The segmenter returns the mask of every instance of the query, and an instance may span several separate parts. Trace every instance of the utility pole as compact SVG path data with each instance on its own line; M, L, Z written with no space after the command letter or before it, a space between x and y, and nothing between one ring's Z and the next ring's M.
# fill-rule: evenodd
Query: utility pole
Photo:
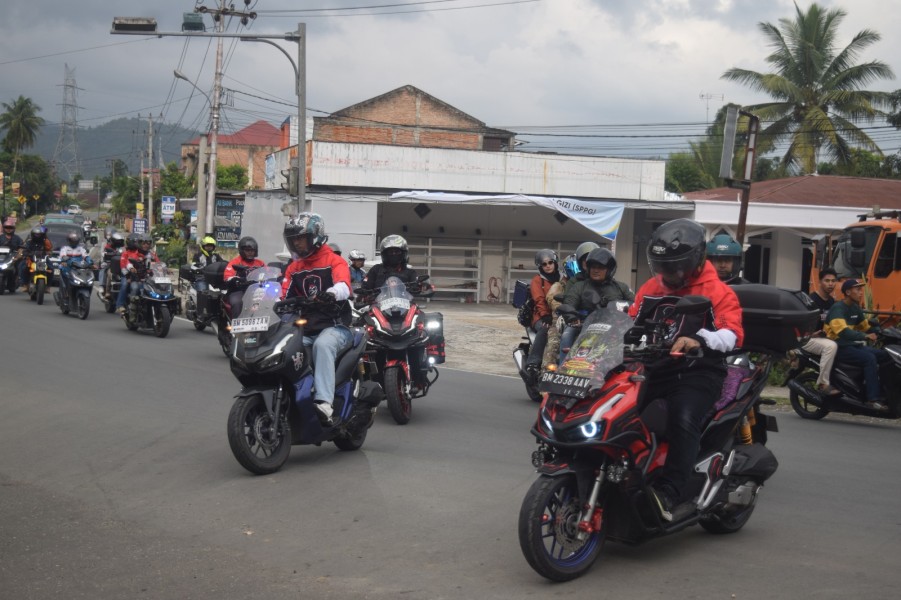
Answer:
M147 216L148 222L148 234L154 226L153 197L153 180L152 176L153 166L153 126L152 115L150 112L148 115L148 212Z
M199 148L196 166L197 172L197 192L196 196L197 200L197 215L195 220L196 238L198 244L205 234L204 229L206 221L206 188L206 173L204 172L207 162L207 135L201 135L199 143Z
M223 44L223 40L220 36L217 40L217 47L214 78L214 83L211 107L212 111L209 156L209 175L207 197L205 233L214 234L215 197L217 189L217 143L220 113L221 79ZM225 0L221 0L219 7L215 12L214 17L217 33L222 33L224 29L224 22L223 13L227 11Z

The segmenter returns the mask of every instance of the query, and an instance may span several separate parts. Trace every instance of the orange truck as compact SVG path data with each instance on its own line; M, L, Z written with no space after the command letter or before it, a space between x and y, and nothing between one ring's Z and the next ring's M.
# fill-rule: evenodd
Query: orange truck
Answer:
M901 321L901 245L898 238L901 231L901 211L875 211L859 216L859 221L846 226L840 233L819 235L814 238L813 259L810 288L811 293L816 289L820 270L829 267L835 268L840 281L852 278L861 279L865 284L864 310L878 318L883 325L894 325ZM841 300L840 285L835 288L836 299Z

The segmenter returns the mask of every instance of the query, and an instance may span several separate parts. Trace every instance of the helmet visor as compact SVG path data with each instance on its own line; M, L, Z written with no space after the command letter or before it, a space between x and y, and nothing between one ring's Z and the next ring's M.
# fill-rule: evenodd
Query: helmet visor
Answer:
M652 273L661 285L669 290L676 291L686 286L700 262L700 251L693 249L690 253L676 257L670 257L648 256L648 262Z

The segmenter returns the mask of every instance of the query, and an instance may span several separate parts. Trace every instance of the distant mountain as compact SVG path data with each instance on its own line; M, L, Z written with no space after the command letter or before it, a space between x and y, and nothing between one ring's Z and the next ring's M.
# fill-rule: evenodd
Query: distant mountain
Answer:
M142 155L146 156L148 145L148 119L121 118L93 127L79 127L76 133L77 153L80 174L88 180L96 176L107 176L110 172L110 161L119 159L126 163L131 174L137 174L140 169ZM181 155L181 144L197 137L199 133L173 124L154 123L153 151L154 155L154 167L158 166L159 154L161 149L164 164L174 161L179 164ZM61 126L57 124L48 124L41 128L34 147L28 149L26 153L39 155L49 162L53 160L55 151L59 141ZM60 160L67 160L67 156L63 155Z

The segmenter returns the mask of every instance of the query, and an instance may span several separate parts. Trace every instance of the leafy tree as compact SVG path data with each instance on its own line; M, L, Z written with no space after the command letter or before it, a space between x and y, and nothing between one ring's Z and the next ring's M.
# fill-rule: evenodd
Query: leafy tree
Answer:
M19 157L22 150L34 146L39 128L46 122L36 114L41 110L30 98L26 98L20 95L12 104L2 103L3 112L0 116L0 129L5 130L5 136L2 142L3 150L14 153L12 175L16 175Z
M729 69L722 75L723 79L745 84L753 90L768 93L775 101L746 107L770 125L762 129L760 150L765 151L781 141L788 140L789 146L781 161L805 173L813 173L822 151L839 164L848 163L852 157L852 144L874 152L880 152L876 143L853 122L860 119L870 122L884 113L879 109L890 106L889 93L861 90L863 86L874 80L893 78L893 72L887 64L877 60L856 65L858 54L881 38L877 32L868 29L858 32L846 47L839 49L835 47L838 28L847 13L840 9L825 10L814 2L805 13L796 5L795 19L779 19L779 26L764 22L757 25L774 51L765 59L775 70L769 74L738 68Z
M901 89L894 91L890 96L890 99L892 114L888 115L887 119L889 123L897 129L901 129Z
M216 186L218 190L242 190L246 189L249 181L247 176L246 169L238 165L223 166L218 164L216 172L217 182Z
M694 156L691 152L682 152L669 155L666 163L665 186L666 191L683 194L689 192L715 187L718 185L711 181L701 169Z
M173 161L167 164L161 175L160 184L160 189L161 195L170 196L174 196L177 198L188 198L194 196L194 188L193 181L187 178L182 171L178 168L177 163ZM217 179L219 174L217 170Z

